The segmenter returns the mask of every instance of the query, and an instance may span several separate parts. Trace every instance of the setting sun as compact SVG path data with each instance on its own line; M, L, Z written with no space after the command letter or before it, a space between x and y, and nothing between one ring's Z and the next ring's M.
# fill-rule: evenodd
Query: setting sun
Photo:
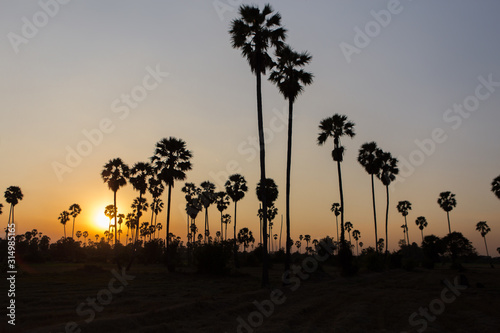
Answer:
M95 214L95 215L93 223L99 231L101 231L108 230L110 221L108 217L105 215L103 211L100 211Z

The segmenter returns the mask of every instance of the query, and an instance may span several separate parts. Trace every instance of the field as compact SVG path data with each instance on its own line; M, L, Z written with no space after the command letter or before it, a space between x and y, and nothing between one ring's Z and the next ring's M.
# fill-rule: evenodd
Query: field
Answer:
M282 266L276 264L271 270L271 280L275 287L268 289L260 289L260 268L241 268L237 274L224 277L206 276L187 271L169 273L160 265L145 266L137 265L119 281L117 268L113 266L85 266L81 264L42 264L32 266L18 276L16 297L17 307L16 329L20 332L150 332L403 332L417 332L428 324L426 332L498 332L500 325L500 276L497 269L478 266L469 267L464 274L470 287L460 287L451 292L445 279L453 286L461 273L442 267L431 270L417 269L413 271L394 270L378 273L362 272L354 277L340 277L332 267L327 267L321 272L314 272L310 275L303 272L287 287L282 287L281 280ZM419 314L414 315L413 327L409 322L410 314L431 306L428 319ZM92 307L92 299L97 299Z

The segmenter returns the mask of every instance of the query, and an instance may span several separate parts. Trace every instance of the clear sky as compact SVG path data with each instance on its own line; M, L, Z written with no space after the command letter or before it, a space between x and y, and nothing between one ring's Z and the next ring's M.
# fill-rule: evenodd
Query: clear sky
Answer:
M258 236L256 185L259 175L259 160L253 145L257 136L255 80L239 51L231 48L228 29L241 1L113 1L45 0L3 2L0 14L1 95L0 150L0 189L13 185L21 186L25 198L15 207L19 233L36 228L56 241L64 230L56 217L73 203L79 203L84 211L77 219L77 230L103 233L96 220L114 197L99 176L105 162L118 156L131 166L152 156L156 141L171 136L182 138L193 153L193 168L186 180L198 184L208 179L221 188L228 174L237 171L247 178L250 190L238 206L238 227L248 226ZM316 78L295 104L291 210L293 240L303 233L316 238L335 234L334 216L330 211L331 204L339 200L336 168L331 158L332 141L321 147L316 144L319 120L339 112L355 123L356 138L343 140L346 150L343 166L346 221L351 221L366 245L374 244L370 178L356 160L359 146L371 140L400 159L401 176L391 187L389 246L394 249L401 238L403 218L395 208L399 200L409 200L414 206L408 217L410 241L420 241L420 232L413 221L424 215L430 224L423 232L443 236L447 233L446 213L436 203L440 191L455 192L458 204L451 214L452 229L463 232L482 254L485 246L474 224L486 220L493 231L487 237L491 254L500 244L500 201L492 194L490 183L500 172L500 111L500 45L498 41L500 5L499 1L313 1L268 1L282 16L282 23L288 30L287 42L298 51L307 50L314 56L309 69ZM282 190L276 206L284 213L287 104L274 86L263 83L264 123L268 129L267 146L268 177L274 178ZM173 193L172 232L185 237L185 202L178 182ZM118 210L127 213L136 193L129 184L118 192ZM384 233L385 190L378 180L376 186L380 238ZM212 206L210 216L213 233L218 225L218 211ZM2 197L4 207L0 222L7 224L8 208ZM165 222L165 211L159 221Z

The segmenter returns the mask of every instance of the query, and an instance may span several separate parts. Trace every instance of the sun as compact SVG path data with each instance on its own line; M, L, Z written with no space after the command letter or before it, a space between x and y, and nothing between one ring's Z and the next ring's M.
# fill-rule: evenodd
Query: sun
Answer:
M104 213L103 211L98 211L100 212L96 212L94 219L96 227L101 231L108 230L110 220L109 219Z

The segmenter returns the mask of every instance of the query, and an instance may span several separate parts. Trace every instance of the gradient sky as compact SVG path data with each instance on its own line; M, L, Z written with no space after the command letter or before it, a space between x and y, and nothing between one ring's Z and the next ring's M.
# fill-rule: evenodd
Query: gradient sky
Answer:
M252 144L257 136L255 80L239 51L231 48L228 30L232 19L236 17L238 1L74 1L54 7L55 0L3 2L0 13L1 95L2 105L0 129L0 189L13 185L21 186L25 198L15 207L19 233L36 228L56 241L64 230L56 217L73 203L79 203L84 211L77 219L77 230L103 233L94 220L114 198L99 175L107 160L120 156L130 166L153 155L155 143L166 136L183 138L193 153L193 170L186 175L189 182L213 181L220 189L228 174L237 171L247 178L250 190L238 206L238 227L248 226L258 236L256 186L259 176L259 159ZM268 1L282 16L282 23L288 30L288 43L298 51L308 50L314 58L308 69L316 78L295 104L291 210L293 240L308 232L314 238L335 234L334 216L330 211L331 204L339 200L336 168L331 158L332 141L321 147L316 144L319 120L339 112L355 123L356 138L343 140L346 150L343 168L346 217L360 232L365 246L374 244L370 178L356 160L360 145L371 140L400 159L401 175L391 189L389 245L394 249L402 235L403 218L395 208L398 200L409 200L414 206L408 217L410 240L420 242L420 232L413 221L419 216L425 216L430 224L423 232L443 236L447 233L446 213L435 203L440 192L449 190L456 194L458 205L451 213L452 230L462 231L482 254L485 246L474 224L486 220L493 231L487 237L491 254L500 244L500 201L492 194L490 182L500 174L499 133L500 86L494 82L488 91L479 78L500 83L500 45L498 41L500 4L496 1L358 1L281 1ZM268 176L275 179L281 191L277 204L281 214L284 210L287 104L274 86L263 83L264 123L268 129L267 154ZM63 175L54 172L54 163L66 164L68 149L87 148L85 133L97 128L104 122L108 131ZM185 202L178 182L173 192L171 232L185 237ZM159 85L153 87L134 107L126 107L121 96L140 90L146 75L157 67L162 74ZM380 181L376 182L379 237L384 233L385 191ZM136 193L129 184L118 192L118 210L127 213ZM482 97L474 112L455 113L453 104L474 103L477 89ZM415 140L428 143L435 129L441 129L438 142L426 156ZM210 214L213 233L218 229L218 211L213 207ZM346 45L359 46L348 61L341 48ZM4 207L0 222L7 224L8 208L2 197ZM368 28L370 41L356 35ZM374 14L386 19L381 27ZM382 14L392 9L390 20ZM44 15L42 6L52 13ZM28 26L36 22L35 31Z

